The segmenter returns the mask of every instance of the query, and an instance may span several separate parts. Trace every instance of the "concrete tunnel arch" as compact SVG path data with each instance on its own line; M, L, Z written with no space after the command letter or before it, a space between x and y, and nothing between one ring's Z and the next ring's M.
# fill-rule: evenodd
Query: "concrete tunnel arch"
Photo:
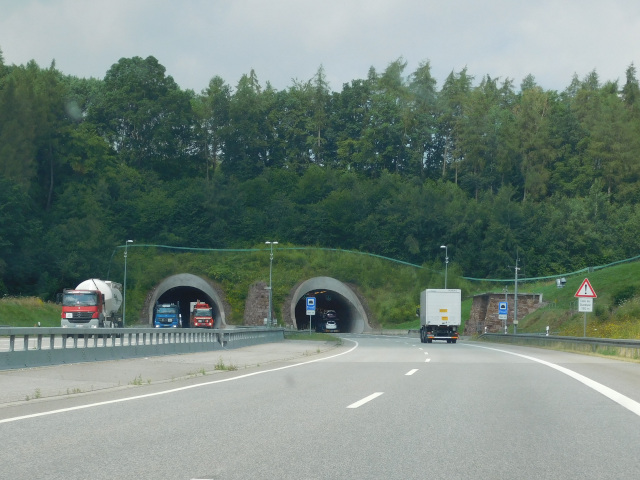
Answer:
M306 296L311 293L315 293L317 309L328 308L336 311L339 319L338 325L341 332L350 333L360 333L367 332L372 330L364 307L355 292L348 286L336 279L329 277L315 277L304 281L295 291L290 306L290 314L295 328L300 329L309 328L309 318L306 314ZM316 320L312 318L312 329Z
M153 308L156 302L171 302L180 301L180 308L184 327L189 327L189 303L198 300L207 302L212 308L213 314L215 321L214 328L224 328L226 325L226 318L222 300L214 287L208 282L202 278L192 274L182 273L165 278L154 290L148 302L147 313L148 321L149 325L153 326Z

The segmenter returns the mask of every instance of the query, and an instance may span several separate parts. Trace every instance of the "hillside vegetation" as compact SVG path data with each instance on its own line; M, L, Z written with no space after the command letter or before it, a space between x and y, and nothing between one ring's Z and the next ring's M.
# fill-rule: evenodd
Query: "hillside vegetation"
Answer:
M70 77L52 66L5 65L0 51L0 295L33 296L52 301L57 292L84 279L109 275L110 252L127 242L207 249L250 248L271 239L287 244L367 252L419 265L442 265L444 244L459 275L476 278L505 278L518 258L523 276L542 277L631 258L640 251L640 95L635 66L630 65L618 81L601 80L596 71L572 79L564 91L544 91L530 75L518 87L509 79L473 76L467 69L451 73L442 85L436 85L428 62L409 73L402 58L332 91L321 67L313 78L278 91L251 71L232 85L216 76L202 92L183 91L154 56L121 58L99 80ZM382 278L363 281L362 288L375 295L375 309L379 321L394 324L407 316L410 302L376 295L386 289ZM237 275L239 268L209 255L193 260L193 268L212 269L219 279ZM144 272L159 268L150 256L137 267L133 252L133 282L145 283ZM228 282L233 303L247 287ZM250 255L234 262L256 272ZM320 263L309 261L310 271L325 268ZM143 290L131 290L134 303ZM265 267L262 254L253 263ZM291 253L291 262L302 261Z
M590 337L640 339L640 262L635 262L618 265L568 277L566 286L559 290L553 282L537 283L525 286L527 292L543 293L543 298L547 306L525 317L519 324L518 333L543 333L548 325L552 334L575 336L583 336L585 314L577 311L577 300L574 296L584 278L588 278L597 295L593 302L593 312L586 314L587 322L586 335Z
M12 297L6 296L0 299L0 326L23 327L32 327L36 326L47 327L60 327L61 307L52 302L43 302L40 298L34 297Z
M284 301L298 282L317 276L329 276L355 287L366 300L372 316L373 328L414 329L420 324L414 312L419 303L419 292L426 288L443 288L444 274L441 264L417 266L355 252L300 248L284 245L275 250L273 266L274 305L277 313L281 311ZM553 279L537 282L519 281L519 293L542 293L545 307L519 320L518 333L543 333L548 325L552 334L582 336L584 314L577 312L577 303L574 295L584 278L588 277L598 296L594 301L594 312L587 314L587 336L610 338L640 338L640 262L636 261L567 276L567 285L560 290ZM232 309L228 324L241 324L246 296L250 285L257 281L269 282L269 251L261 247L241 251L179 252L148 246L138 246L129 250L128 263L127 318L138 318L147 293L164 278L172 274L188 272L210 278L221 286ZM4 298L0 302L0 324L31 327L39 321L44 326L59 326L60 307L37 299ZM469 318L473 294L501 291L506 284L513 293L513 280L506 279L502 282L482 282L462 278L458 266L450 264L447 288L460 288L463 292L463 321ZM117 250L109 267L112 273L120 275L123 268L122 250Z

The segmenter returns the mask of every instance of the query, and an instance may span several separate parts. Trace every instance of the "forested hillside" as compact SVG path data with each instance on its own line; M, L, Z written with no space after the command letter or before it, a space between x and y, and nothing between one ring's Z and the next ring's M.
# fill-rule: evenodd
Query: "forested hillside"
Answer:
M382 73L371 69L365 79L355 79L335 92L328 87L322 68L307 82L296 82L281 92L260 81L253 70L234 84L215 76L201 93L182 90L154 57L119 59L101 79L76 78L32 62L23 66L5 65L0 51L0 294L30 294L46 298L86 277L105 276L113 249L130 238L139 243L208 248L249 247L274 239L289 244L360 250L419 264L442 261L445 244L452 262L466 277L509 278L517 256L524 276L552 275L635 256L640 250L640 91L634 65L629 66L622 81L600 80L596 72L572 79L564 91L545 91L531 75L518 87L508 79L474 76L468 71L452 72L441 87L436 84L427 62L411 73L402 59L391 62Z

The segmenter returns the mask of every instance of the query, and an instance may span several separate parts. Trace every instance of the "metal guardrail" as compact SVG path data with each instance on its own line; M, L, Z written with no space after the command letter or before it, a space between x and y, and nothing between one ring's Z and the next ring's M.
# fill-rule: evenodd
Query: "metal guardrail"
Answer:
M636 360L640 359L640 340L596 338L585 337L552 336L528 334L509 334L487 333L479 336L478 339L494 342L533 346L537 346L545 348L566 350L584 353L592 353L610 356L617 356Z
M199 329L107 328L98 329L40 328L10 328L0 328L0 370L83 362L113 360L129 358L210 351L226 348L235 348L284 340L284 329L259 327L251 328Z

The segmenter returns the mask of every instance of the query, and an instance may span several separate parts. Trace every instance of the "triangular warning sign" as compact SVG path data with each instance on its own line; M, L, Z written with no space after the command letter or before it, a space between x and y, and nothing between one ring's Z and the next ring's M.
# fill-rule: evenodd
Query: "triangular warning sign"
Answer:
M577 292L576 291L575 297L590 298L597 298L596 294L587 278L585 278Z

